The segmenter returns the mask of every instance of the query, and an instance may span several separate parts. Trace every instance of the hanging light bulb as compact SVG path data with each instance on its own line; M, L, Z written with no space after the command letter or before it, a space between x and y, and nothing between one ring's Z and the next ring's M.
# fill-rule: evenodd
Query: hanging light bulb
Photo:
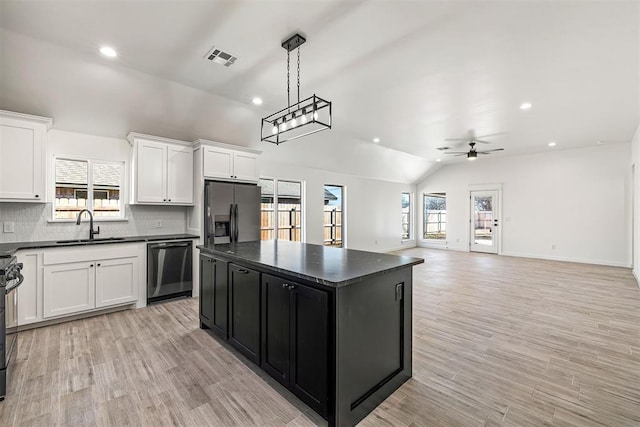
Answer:
M272 128L272 134L274 135L278 133L278 130L277 121L275 121Z
M291 127L293 128L297 126L297 120L295 114L293 114L292 117L290 124Z
M302 114L300 118L301 123L304 124L307 122L306 112L306 108L302 110Z
M280 130L281 132L286 130L287 128L287 126L285 121L284 119L280 126Z
M317 108L316 104L314 102L313 109L313 119L316 120L318 119L318 115Z

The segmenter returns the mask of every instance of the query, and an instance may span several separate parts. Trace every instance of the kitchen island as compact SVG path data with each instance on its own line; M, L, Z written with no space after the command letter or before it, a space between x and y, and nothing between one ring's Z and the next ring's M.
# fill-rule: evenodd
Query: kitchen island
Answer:
M329 425L348 426L355 425L412 376L412 265L423 263L423 259L284 241L258 241L200 247L200 326L211 330L264 370L327 420Z

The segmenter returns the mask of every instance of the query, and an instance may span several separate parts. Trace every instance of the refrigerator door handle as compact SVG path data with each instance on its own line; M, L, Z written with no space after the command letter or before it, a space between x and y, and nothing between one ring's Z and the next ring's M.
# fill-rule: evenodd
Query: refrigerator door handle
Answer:
M234 213L234 239L237 243L238 239L238 235L239 233L238 226L238 206L239 205L235 204Z
M235 232L234 231L235 226L234 221L234 204L230 204L229 219L229 225L230 229L229 230L229 234L230 242L233 243L234 239Z

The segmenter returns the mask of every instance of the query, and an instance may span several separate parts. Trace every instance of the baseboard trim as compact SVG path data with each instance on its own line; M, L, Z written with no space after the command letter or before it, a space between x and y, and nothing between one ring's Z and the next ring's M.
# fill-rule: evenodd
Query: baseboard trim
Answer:
M576 258L560 257L538 255L508 252L503 252L498 255L516 257L529 258L556 261L598 265L617 267L629 268L630 267L627 263L609 261L597 260L588 260Z
M389 248L387 248L374 251L376 252L380 252L384 253L393 252L406 249L411 249L416 247L416 245L414 244L405 244L400 246Z

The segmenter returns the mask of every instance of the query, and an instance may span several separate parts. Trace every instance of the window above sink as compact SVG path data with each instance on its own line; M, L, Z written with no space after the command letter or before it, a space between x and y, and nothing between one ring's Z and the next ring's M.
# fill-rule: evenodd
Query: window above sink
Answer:
M124 179L125 163L121 162L65 157L54 157L54 177L52 213L52 221L58 222L75 221L81 209L90 209L93 213L95 221L104 221L125 220L125 208Z

